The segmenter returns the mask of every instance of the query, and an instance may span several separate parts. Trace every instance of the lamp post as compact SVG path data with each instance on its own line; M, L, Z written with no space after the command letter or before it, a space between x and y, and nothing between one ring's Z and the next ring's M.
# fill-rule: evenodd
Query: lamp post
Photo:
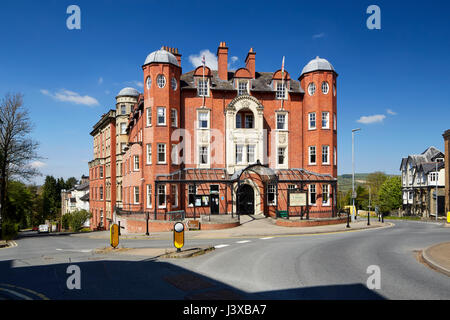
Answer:
M356 129L352 129L352 197L353 201L352 212L352 222L356 221L355 220L355 210L356 212L355 205L355 201L356 195L354 181L355 168L354 151L354 133L361 130L362 129L358 128Z
M435 200L435 204L436 212L435 211L436 217L436 221L438 221L438 179L439 175L438 170L438 162L445 160L442 158L436 158L435 161L436 170L435 177L436 184L435 191L436 196Z
M367 225L370 225L370 217L371 201L371 189L369 185L369 204L368 209L369 207L368 214L368 218Z

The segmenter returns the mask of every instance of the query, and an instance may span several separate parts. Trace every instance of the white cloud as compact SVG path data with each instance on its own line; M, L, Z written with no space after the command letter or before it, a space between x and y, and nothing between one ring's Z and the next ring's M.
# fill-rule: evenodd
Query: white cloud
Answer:
M64 102L68 102L90 106L99 105L99 102L94 98L88 95L82 96L78 93L64 89L59 90L58 92L52 93L47 90L44 89L40 90L42 94L52 97L55 100Z
M365 124L369 124L373 123L382 122L386 117L385 115L379 114L378 115L366 116L362 116L359 120L358 118L357 122Z
M315 34L311 37L314 39L323 38L325 35L325 33L321 32L323 33Z
M101 76L98 80L98 83L99 85L103 83L103 79Z
M41 168L47 165L46 164L46 163L39 161L35 161L30 163L30 167L35 168Z
M211 69L213 70L217 70L218 68L218 63L217 56L209 50L205 49L206 50L201 50L199 54L198 55L194 54L189 56L189 60L194 67L195 68L199 67L197 66L202 66L202 62L203 54L205 57L205 65ZM227 59L229 60L228 65L228 69L232 71L233 65L240 59L236 56L231 56Z
M205 57L205 65L211 69L213 70L217 70L218 68L217 56L213 53L207 49L203 50L202 49L198 55L191 55L189 56L189 60L194 67L202 66L202 62L203 54Z
M390 115L397 115L397 113L390 109L389 110L388 108L386 112Z

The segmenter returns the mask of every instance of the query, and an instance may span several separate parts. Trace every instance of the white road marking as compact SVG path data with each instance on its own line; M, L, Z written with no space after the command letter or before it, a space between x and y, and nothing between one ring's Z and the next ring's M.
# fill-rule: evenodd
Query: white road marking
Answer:
M61 251L79 252L84 253L88 253L92 251L92 249L86 249L78 250L66 249L62 249L56 248L56 250Z
M239 244L245 243L252 242L249 240L241 240L243 241L238 241L235 243L241 243Z
M221 248L229 246L228 244L219 244L221 245L217 245L213 248Z
M261 240L265 240L275 238L273 237L263 237L265 238L260 238Z

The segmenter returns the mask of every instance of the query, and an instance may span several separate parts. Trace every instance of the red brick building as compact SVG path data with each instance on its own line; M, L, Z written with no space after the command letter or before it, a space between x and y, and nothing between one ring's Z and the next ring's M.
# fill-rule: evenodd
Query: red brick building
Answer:
M121 157L121 184L120 197L123 210L139 213L150 212L150 219L164 219L175 211L183 211L186 217L198 217L203 214L260 214L275 216L329 217L336 214L337 142L337 74L329 61L317 57L305 65L297 81L293 79L287 70L256 72L256 53L250 49L245 60L245 67L228 71L228 49L222 41L217 50L218 70L201 66L184 74L181 69L181 56L176 49L164 47L148 55L143 66L144 90L130 112L127 126L128 142L126 147L118 153ZM90 169L92 187L99 188L107 182L96 174L97 167L102 167L102 161L94 159ZM91 206L98 209L94 214L92 226L100 217L101 206ZM109 216L113 219L114 202L111 196ZM115 123L111 120L111 135ZM94 128L94 140L98 130ZM102 118L101 123L110 123ZM115 163L111 155L110 163Z

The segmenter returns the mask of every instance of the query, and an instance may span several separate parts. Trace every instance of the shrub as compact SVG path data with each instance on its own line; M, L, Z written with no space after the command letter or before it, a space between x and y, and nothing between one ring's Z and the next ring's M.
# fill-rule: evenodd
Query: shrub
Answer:
M70 213L66 214L65 213L62 217L62 229L67 230L69 229Z
M19 224L8 220L4 220L2 224L2 235L1 235L3 240L10 240L14 239L17 235L19 230Z
M71 231L75 232L79 232L83 227L85 221L91 217L91 215L88 211L84 210L78 210L69 214L69 224Z

